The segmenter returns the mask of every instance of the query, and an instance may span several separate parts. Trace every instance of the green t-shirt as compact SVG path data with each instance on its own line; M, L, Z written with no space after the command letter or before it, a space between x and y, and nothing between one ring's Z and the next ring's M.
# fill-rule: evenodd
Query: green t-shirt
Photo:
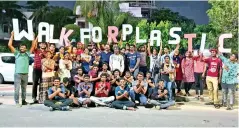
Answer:
M28 73L29 71L29 65L30 53L28 52L24 53L20 53L20 52L16 50L14 54L15 56L15 73Z

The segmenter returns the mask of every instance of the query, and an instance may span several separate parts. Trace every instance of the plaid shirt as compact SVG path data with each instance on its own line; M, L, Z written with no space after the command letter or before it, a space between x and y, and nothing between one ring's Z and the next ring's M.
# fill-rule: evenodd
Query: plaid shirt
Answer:
M35 54L34 59L34 69L41 69L41 59L43 59L46 53L46 51L44 51L42 52L41 50L37 49L34 51L34 56Z

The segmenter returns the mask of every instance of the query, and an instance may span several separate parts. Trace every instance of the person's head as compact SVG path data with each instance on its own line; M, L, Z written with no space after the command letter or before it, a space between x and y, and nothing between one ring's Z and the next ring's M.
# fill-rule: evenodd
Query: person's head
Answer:
M130 50L130 45L128 44L125 45L126 50L130 51L128 50Z
M137 75L137 79L141 81L144 79L144 73L143 72L139 72Z
M63 81L64 86L68 86L69 82L70 81L68 77L65 77L64 76Z
M96 48L93 48L91 52L92 55L96 55L97 51Z
M140 46L140 50L139 48L140 52L145 52L145 47L143 46L144 45Z
M120 54L125 54L126 50L125 48L121 48L120 52L122 53Z
M130 71L126 71L125 74L126 77L129 78L132 76Z
M119 49L117 45L115 48L114 46L114 54L119 54Z
M185 57L190 58L192 57L192 52L191 51L187 51L185 54Z
M84 53L88 55L89 53L89 49L87 48L85 48Z
M103 82L105 82L107 78L107 74L106 73L102 73L100 76L100 80Z
M116 68L113 72L113 74L115 77L120 76L120 71L117 69Z
M52 53L49 51L47 51L46 54L46 58L49 59L52 57Z
M132 53L135 49L135 47L132 43L129 47L129 48Z
M212 57L216 57L217 53L217 49L212 49L210 50L211 54Z
M169 63L170 61L170 56L166 55L164 58L165 63Z
M76 54L77 52L77 47L72 47L72 54Z
M77 72L79 75L83 75L83 71L82 68L79 68L77 71Z
M95 65L93 65L93 70L97 72L98 70L98 65L93 64Z
M126 82L124 78L120 78L119 81L121 87L125 87Z
M232 61L236 62L238 59L238 54L232 53L230 56L230 61Z
M60 77L54 77L53 81L53 85L58 87L59 85L60 87Z
M50 44L49 49L50 51L55 52L55 44Z
M107 43L104 47L105 50L108 51L110 50L110 47Z
M96 61L100 61L100 56L101 58L100 54L96 54L95 59Z
M82 49L83 48L83 44L80 42L78 42L77 45L77 49Z
M104 70L108 70L108 64L107 63L103 63L102 68Z
M162 88L160 89L164 88L164 80L160 79L158 84L159 88Z
M40 42L39 47L40 45L40 49L46 49L47 45L46 42Z
M146 78L151 78L151 73L149 72L146 73Z
M59 49L59 51L62 55L63 53L64 55L65 49L62 45Z
M20 49L21 54L22 53L25 53L27 50L27 46L25 44L21 44L19 49Z
M67 60L69 59L70 55L68 52L65 52L64 55L64 59Z
M165 47L164 49L164 53L167 54L169 53L169 51L168 47Z
M76 61L80 61L81 59L81 55L77 55L76 57Z
M175 51L174 55L177 56L179 55L179 50L175 50Z
M90 83L90 77L87 73L85 76L84 74L84 82L88 83L89 81Z
M157 55L157 49L154 48L153 51L153 55Z

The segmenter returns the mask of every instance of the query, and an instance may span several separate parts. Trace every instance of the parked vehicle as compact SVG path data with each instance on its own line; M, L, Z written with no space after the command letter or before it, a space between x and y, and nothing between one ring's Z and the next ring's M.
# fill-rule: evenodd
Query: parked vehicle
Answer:
M14 82L15 65L15 57L13 53L0 53L0 84L4 83L5 82ZM29 55L31 56L29 64L29 68L28 81L30 83L32 83L32 77L34 60L34 56L33 54Z

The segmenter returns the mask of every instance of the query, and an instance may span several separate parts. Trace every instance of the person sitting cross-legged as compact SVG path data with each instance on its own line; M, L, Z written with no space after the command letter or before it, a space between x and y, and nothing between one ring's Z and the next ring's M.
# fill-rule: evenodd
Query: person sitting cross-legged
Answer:
M111 83L107 82L106 83L107 75L108 74L105 73L101 74L100 78L100 82L97 82L95 86L95 96L91 96L90 98L92 102L96 103L96 107L98 105L105 106L109 103L110 103L115 100L114 96L112 96L108 97L109 92L110 88L110 84Z
M132 110L134 111L135 110L134 106L135 108L135 103L129 100L129 93L130 89L127 85L126 87L126 81L122 78L120 78L120 85L116 87L115 91L116 101L115 101L111 104L111 108L121 109L126 110Z
M77 88L78 92L78 97L79 95L78 100L78 101L83 107L88 108L88 105L91 103L90 96L93 89L93 85L90 81L90 76L88 75L84 75L84 82L81 82L78 86L78 90Z
M140 105L145 105L147 104L146 91L147 93L148 83L144 80L144 76L143 72L139 72L137 76L137 80L135 81L133 81L132 86L133 86L133 90L130 91L130 94L131 100L135 102L136 100L140 102Z
M167 109L169 107L174 105L175 103L174 101L170 100L169 101L167 100L168 96L168 92L166 88L164 86L164 80L159 80L159 82L157 86L155 87L151 96L151 100L149 100L149 102L148 106L150 106L151 103L151 106L156 108L157 109ZM146 106L147 108L147 105Z
M50 111L57 110L62 110L64 111L69 110L69 105L74 101L71 99L66 98L64 86L61 86L60 83L60 79L61 78L57 77L55 78L54 79L53 86L49 88L48 93L48 100L46 100L44 101L44 105L50 107Z

